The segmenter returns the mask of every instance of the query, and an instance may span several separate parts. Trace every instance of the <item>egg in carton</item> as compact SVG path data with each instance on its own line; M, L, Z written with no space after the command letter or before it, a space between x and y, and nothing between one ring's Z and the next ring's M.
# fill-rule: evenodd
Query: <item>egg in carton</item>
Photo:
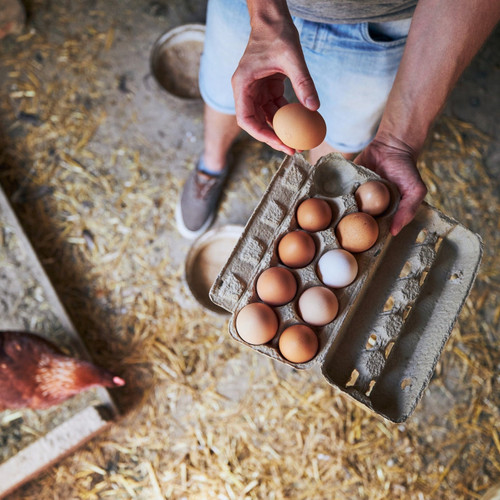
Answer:
M394 239L389 232L392 218L397 209L399 194L396 187L373 172L346 160L339 154L334 153L321 158L314 167L299 154L285 158L248 222L231 255L212 286L209 296L214 303L232 313L229 323L229 332L234 339L265 355L299 369L318 369L327 381L365 405L371 410L394 422L403 422L411 415L430 379L462 306L472 286L482 255L481 238L428 204L422 204L414 220ZM279 348L280 335L288 326L305 323L296 304L303 291L314 286L325 286L319 277L317 266L319 259L330 250L341 248L334 229L346 215L360 211L355 196L356 188L370 180L379 180L389 188L391 199L388 208L376 218L379 230L378 238L372 248L354 254L358 267L357 276L351 284L333 290L339 302L338 312L334 320L323 326L308 325L318 336L318 349L312 360L302 363L293 363L282 355ZM262 302L256 290L257 279L265 269L283 266L279 258L278 245L284 235L300 228L296 216L298 205L308 198L325 199L332 209L332 221L326 229L312 233L316 249L314 259L304 267L290 269L297 282L297 291L293 300L284 305L272 307L278 319L278 331L269 342L259 345L250 344L241 338L236 327L236 320L240 311L249 304Z

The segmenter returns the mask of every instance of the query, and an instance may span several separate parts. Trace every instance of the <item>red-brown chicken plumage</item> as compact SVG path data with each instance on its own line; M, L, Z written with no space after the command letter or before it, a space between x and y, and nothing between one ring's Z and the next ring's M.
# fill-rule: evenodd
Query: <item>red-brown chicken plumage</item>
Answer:
M40 336L28 332L0 331L0 410L22 408L44 409L60 403L78 393L96 386L113 387L121 386L126 383L119 377L115 376L105 369L97 366L87 361L75 359L65 355L53 344Z

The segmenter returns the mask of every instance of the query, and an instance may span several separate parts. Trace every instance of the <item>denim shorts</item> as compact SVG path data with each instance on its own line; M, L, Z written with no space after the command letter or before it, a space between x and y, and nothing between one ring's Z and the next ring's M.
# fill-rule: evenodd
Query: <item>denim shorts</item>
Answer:
M359 152L373 139L382 114L402 56L410 25L411 19L386 22L349 24L331 24L317 23L294 17L293 19L299 33L305 59L319 95L321 105L319 110L327 124L326 142L339 151L347 153ZM199 82L202 96L207 105L222 113L235 114L231 78L246 47L250 32L249 16L246 4L243 0L208 0L205 44L201 62Z

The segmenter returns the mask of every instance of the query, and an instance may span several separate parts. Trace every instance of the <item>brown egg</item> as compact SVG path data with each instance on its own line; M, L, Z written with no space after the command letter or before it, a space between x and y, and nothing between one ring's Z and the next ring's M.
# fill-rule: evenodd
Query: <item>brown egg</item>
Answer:
M365 251L372 247L377 240L379 234L379 230L377 222L371 215L361 212L355 212L347 215L343 217L337 226L336 231L337 238L341 247L350 252L356 253Z
M309 198L300 203L297 210L297 223L303 230L314 232L326 229L329 225L332 219L332 209L326 200L315 198Z
M301 317L307 323L316 326L322 326L331 322L336 316L338 312L339 306L338 300L333 291L328 288L321 286L315 286L304 291L301 295L298 301L298 310Z
M385 211L389 205L390 201L390 192L385 183L376 180L372 180L366 182L359 186L355 193L355 197L359 210L374 216L379 215Z
M282 263L291 268L299 268L304 267L310 263L313 260L316 250L314 241L311 235L301 230L297 230L285 234L281 239L278 245L278 255Z
M283 305L291 301L295 296L297 289L297 282L292 272L286 268L280 267L271 267L262 272L256 283L256 290L259 297L262 301L274 306L278 306Z
M317 353L319 344L318 339L314 331L308 326L301 324L296 324L285 329L280 336L279 341L279 349L282 355L288 360L295 363L303 363L312 359Z
M301 150L309 150L321 144L326 136L326 125L322 116L316 111L311 111L299 103L290 103L278 109L273 118L273 129L280 140L286 145L294 149Z
M264 344L271 340L277 332L278 326L278 319L275 313L271 307L263 303L255 302L247 305L240 310L236 318L236 329L241 338L249 344L257 345Z

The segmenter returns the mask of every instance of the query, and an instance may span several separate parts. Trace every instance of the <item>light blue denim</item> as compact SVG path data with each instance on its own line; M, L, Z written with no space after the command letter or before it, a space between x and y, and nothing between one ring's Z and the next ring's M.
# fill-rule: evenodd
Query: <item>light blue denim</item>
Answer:
M316 23L295 17L293 19L299 33L305 59L319 95L321 105L319 110L327 124L326 142L341 152L357 152L363 149L374 137L401 59L410 25L411 19L379 23L335 24ZM222 113L235 114L231 78L245 49L250 33L249 17L246 2L239 0L209 0L208 4L205 45L200 66L200 88L203 99L212 108Z

